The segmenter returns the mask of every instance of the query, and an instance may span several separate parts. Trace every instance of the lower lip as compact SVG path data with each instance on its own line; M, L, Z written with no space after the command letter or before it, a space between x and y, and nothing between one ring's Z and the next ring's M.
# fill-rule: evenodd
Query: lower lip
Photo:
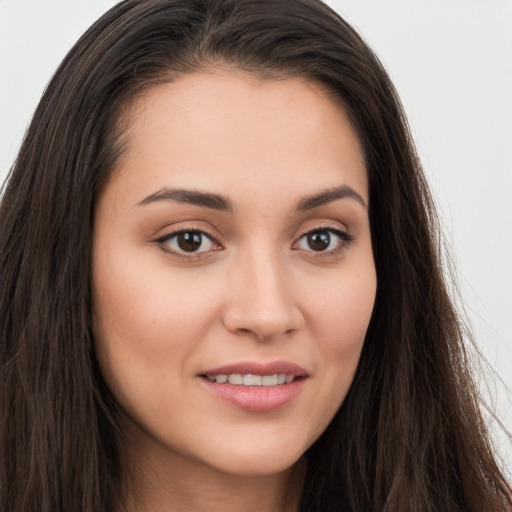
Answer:
M205 378L201 378L208 389L218 397L237 408L249 411L258 412L275 411L291 403L300 393L306 379L300 378L290 383L276 386L248 386L227 384L220 384L212 382Z

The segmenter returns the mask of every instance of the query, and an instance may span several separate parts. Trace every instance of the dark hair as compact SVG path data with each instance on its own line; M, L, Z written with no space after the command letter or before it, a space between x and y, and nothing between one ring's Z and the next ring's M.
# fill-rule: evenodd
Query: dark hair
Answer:
M461 328L444 284L435 212L395 89L375 55L345 21L317 0L126 0L109 11L84 34L62 63L42 97L10 175L0 207L0 322L0 510L21 512L112 511L120 501L120 436L116 421L116 403L100 375L93 351L90 279L91 245L96 195L108 181L123 150L123 109L134 97L153 85L211 66L232 67L272 79L294 76L324 84L346 108L363 146L370 187L370 221L378 284L376 302L356 376L346 399L328 428L307 452L308 464L301 504L303 511L501 511L512 505L511 494L493 456L479 408L478 393L471 378Z

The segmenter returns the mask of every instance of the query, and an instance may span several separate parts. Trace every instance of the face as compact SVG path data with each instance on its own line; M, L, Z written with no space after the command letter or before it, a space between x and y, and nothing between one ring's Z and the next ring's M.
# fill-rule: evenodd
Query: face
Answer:
M319 86L296 79L264 82L238 72L217 72L186 75L173 83L155 86L131 106L127 149L111 182L104 188L97 205L93 250L94 325L97 357L105 380L120 404L123 429L133 445L152 457L168 460L176 467L191 465L231 474L268 475L289 469L325 429L345 398L355 373L374 302L376 281L368 218L368 187L361 145L345 113Z

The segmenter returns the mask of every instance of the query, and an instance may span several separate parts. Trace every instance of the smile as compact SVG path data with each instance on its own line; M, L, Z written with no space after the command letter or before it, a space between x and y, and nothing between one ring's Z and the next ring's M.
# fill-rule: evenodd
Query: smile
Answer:
M234 373L232 374L206 375L206 377L210 382L214 382L218 384L223 384L227 383L239 386L277 386L292 383L297 376L293 374L283 374L285 373L269 375L238 374Z
M205 388L217 398L235 408L253 412L266 412L275 411L286 406L295 400L301 393L309 376L309 372L304 368L291 362L281 361L269 362L271 363L241 362L227 365L214 369L210 369L199 375Z

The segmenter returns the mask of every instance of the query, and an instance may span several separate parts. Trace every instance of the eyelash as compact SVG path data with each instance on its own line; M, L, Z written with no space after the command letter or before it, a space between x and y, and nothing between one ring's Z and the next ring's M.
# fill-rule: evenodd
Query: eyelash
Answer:
M166 234L155 241L163 251L184 260L194 260L203 257L212 252L218 250L217 248L209 251L199 252L179 252L169 248L168 243L171 239L176 238L181 234L190 233L199 234L203 237L205 237L218 247L222 247L216 240L214 236L203 228L191 227L179 229ZM201 246L202 244L204 241L201 242Z
M342 230L338 227L333 225L323 225L307 230L301 233L294 244L295 247L301 240L310 235L318 233L329 233L330 235L334 235L339 238L339 242L335 248L328 251L318 251L310 250L306 252L314 253L315 257L326 258L338 254L348 247L356 238L348 232Z
M187 227L188 228L179 229L166 234L155 241L163 251L185 260L194 260L208 255L222 247L216 240L214 236L203 228ZM332 225L324 225L302 232L294 243L292 247L295 247L303 238L316 233L328 233L336 236L339 240L337 247L328 251L319 251L311 250L307 251L316 255L316 257L329 257L342 251L354 241L353 235ZM210 240L216 247L215 249L198 252L180 252L170 249L168 243L171 239L175 239L181 234L187 234L197 234ZM201 245L205 242L201 239Z

